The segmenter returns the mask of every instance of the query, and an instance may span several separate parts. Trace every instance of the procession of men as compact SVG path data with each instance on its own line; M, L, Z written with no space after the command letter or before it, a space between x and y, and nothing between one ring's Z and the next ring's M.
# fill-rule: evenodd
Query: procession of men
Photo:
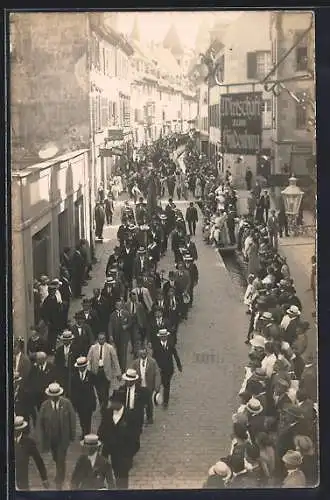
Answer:
M69 483L71 489L127 489L134 457L140 448L140 438L145 425L154 425L155 407L161 406L165 412L171 401L171 385L174 372L183 370L177 345L181 323L187 319L194 300L194 287L198 284L197 249L190 235L195 232L195 224L188 224L191 231L187 234L185 216L170 198L163 208L160 202L155 211L150 211L150 206L142 195L136 204L126 201L121 211L121 221L117 234L117 243L104 268L104 282L93 290L93 296L88 297L81 294L81 287L89 278L90 269L81 251L86 242L80 242L69 260L65 251L62 260L61 278L48 281L45 276L41 278L44 295L39 312L40 321L31 331L26 349L22 338L16 338L14 358L16 485L18 489L29 489L29 457L34 459L45 487L61 491ZM64 283L62 276L69 276L68 285L73 297L81 299L81 308L70 321L60 290ZM67 475L66 466L72 443L79 438L82 449L71 478ZM96 206L96 238L102 239L104 222L102 203ZM50 453L56 470L54 484L50 482L42 453ZM169 252L173 267L167 274L160 267L162 257ZM99 410L100 426L93 428L93 418ZM72 266L80 257L80 266ZM81 279L76 281L78 267ZM196 213L191 219L196 222Z

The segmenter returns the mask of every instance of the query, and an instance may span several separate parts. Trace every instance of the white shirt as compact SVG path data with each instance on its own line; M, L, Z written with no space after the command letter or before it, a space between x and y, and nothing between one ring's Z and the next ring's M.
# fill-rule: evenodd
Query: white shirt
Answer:
M293 318L288 315L285 315L282 320L280 326L285 330L286 330Z
M88 458L91 464L92 468L94 467L95 463L98 453L97 451L92 455L88 455Z
M78 327L78 333L80 337L82 334L82 327Z
M144 257L140 257L141 265L142 269L144 265Z
M85 380L87 372L87 367L85 370L80 372L80 376L81 380Z
M52 406L53 410L57 409L58 411L59 407L59 401L51 401Z
M142 387L146 387L147 386L146 381L146 371L147 359L141 359L140 362L141 381L141 385Z
M17 373L19 364L21 358L21 354L23 353L19 352L16 356L15 361L15 370Z
M64 356L67 357L69 353L70 349L70 345L65 345L63 346L64 348Z
M135 409L134 408L135 396L135 385L134 385L130 387L127 387L126 400L126 406L131 410Z
M15 443L17 444L19 443L21 439L23 434L21 433L17 435L15 439Z
M244 297L244 304L246 305L250 305L252 296L253 290L254 289L252 284L248 284Z
M268 378L272 377L274 365L276 361L277 358L276 358L275 354L271 354L271 355L264 356L266 357L262 360L261 364L261 368L265 371Z
M161 343L164 349L167 349L167 341L161 341Z
M123 414L124 410L124 407L120 408L122 409L117 410L113 410L113 420L114 424L117 424L121 418Z
M40 285L39 287L40 303L42 304L47 296L48 296L48 285Z
M57 291L56 289L55 296L57 298L57 302L60 303L62 303L62 299L61 294L58 289Z
M104 365L104 353L105 349L104 344L101 346L101 344L97 344L99 345L98 355L99 359L99 367L103 367ZM100 356L101 352L101 348L102 346L103 347L102 352L102 359Z

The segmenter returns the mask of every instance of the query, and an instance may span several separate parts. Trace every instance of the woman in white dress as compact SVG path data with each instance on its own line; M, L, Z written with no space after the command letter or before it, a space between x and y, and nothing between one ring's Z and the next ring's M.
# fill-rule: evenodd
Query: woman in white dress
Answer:
M197 176L195 187L195 191L194 195L196 199L198 199L202 197L202 186L201 179L198 177Z

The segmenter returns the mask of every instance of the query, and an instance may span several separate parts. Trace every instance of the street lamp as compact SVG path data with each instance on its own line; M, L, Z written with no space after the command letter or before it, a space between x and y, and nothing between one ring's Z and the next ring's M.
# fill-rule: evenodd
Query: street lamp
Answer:
M297 185L297 179L293 174L289 180L289 184L281 193L283 198L285 210L286 214L288 218L288 225L294 235L298 234L297 233L297 218L301 204L304 193Z

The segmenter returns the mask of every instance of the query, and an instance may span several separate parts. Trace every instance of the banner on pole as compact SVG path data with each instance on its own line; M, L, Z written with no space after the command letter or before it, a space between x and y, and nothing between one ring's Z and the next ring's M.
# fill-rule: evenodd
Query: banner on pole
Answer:
M242 93L226 94L221 96L220 109L221 113L221 140L223 151L227 153L244 155L255 154L262 149L262 115L263 105L262 92L252 92L250 93Z

